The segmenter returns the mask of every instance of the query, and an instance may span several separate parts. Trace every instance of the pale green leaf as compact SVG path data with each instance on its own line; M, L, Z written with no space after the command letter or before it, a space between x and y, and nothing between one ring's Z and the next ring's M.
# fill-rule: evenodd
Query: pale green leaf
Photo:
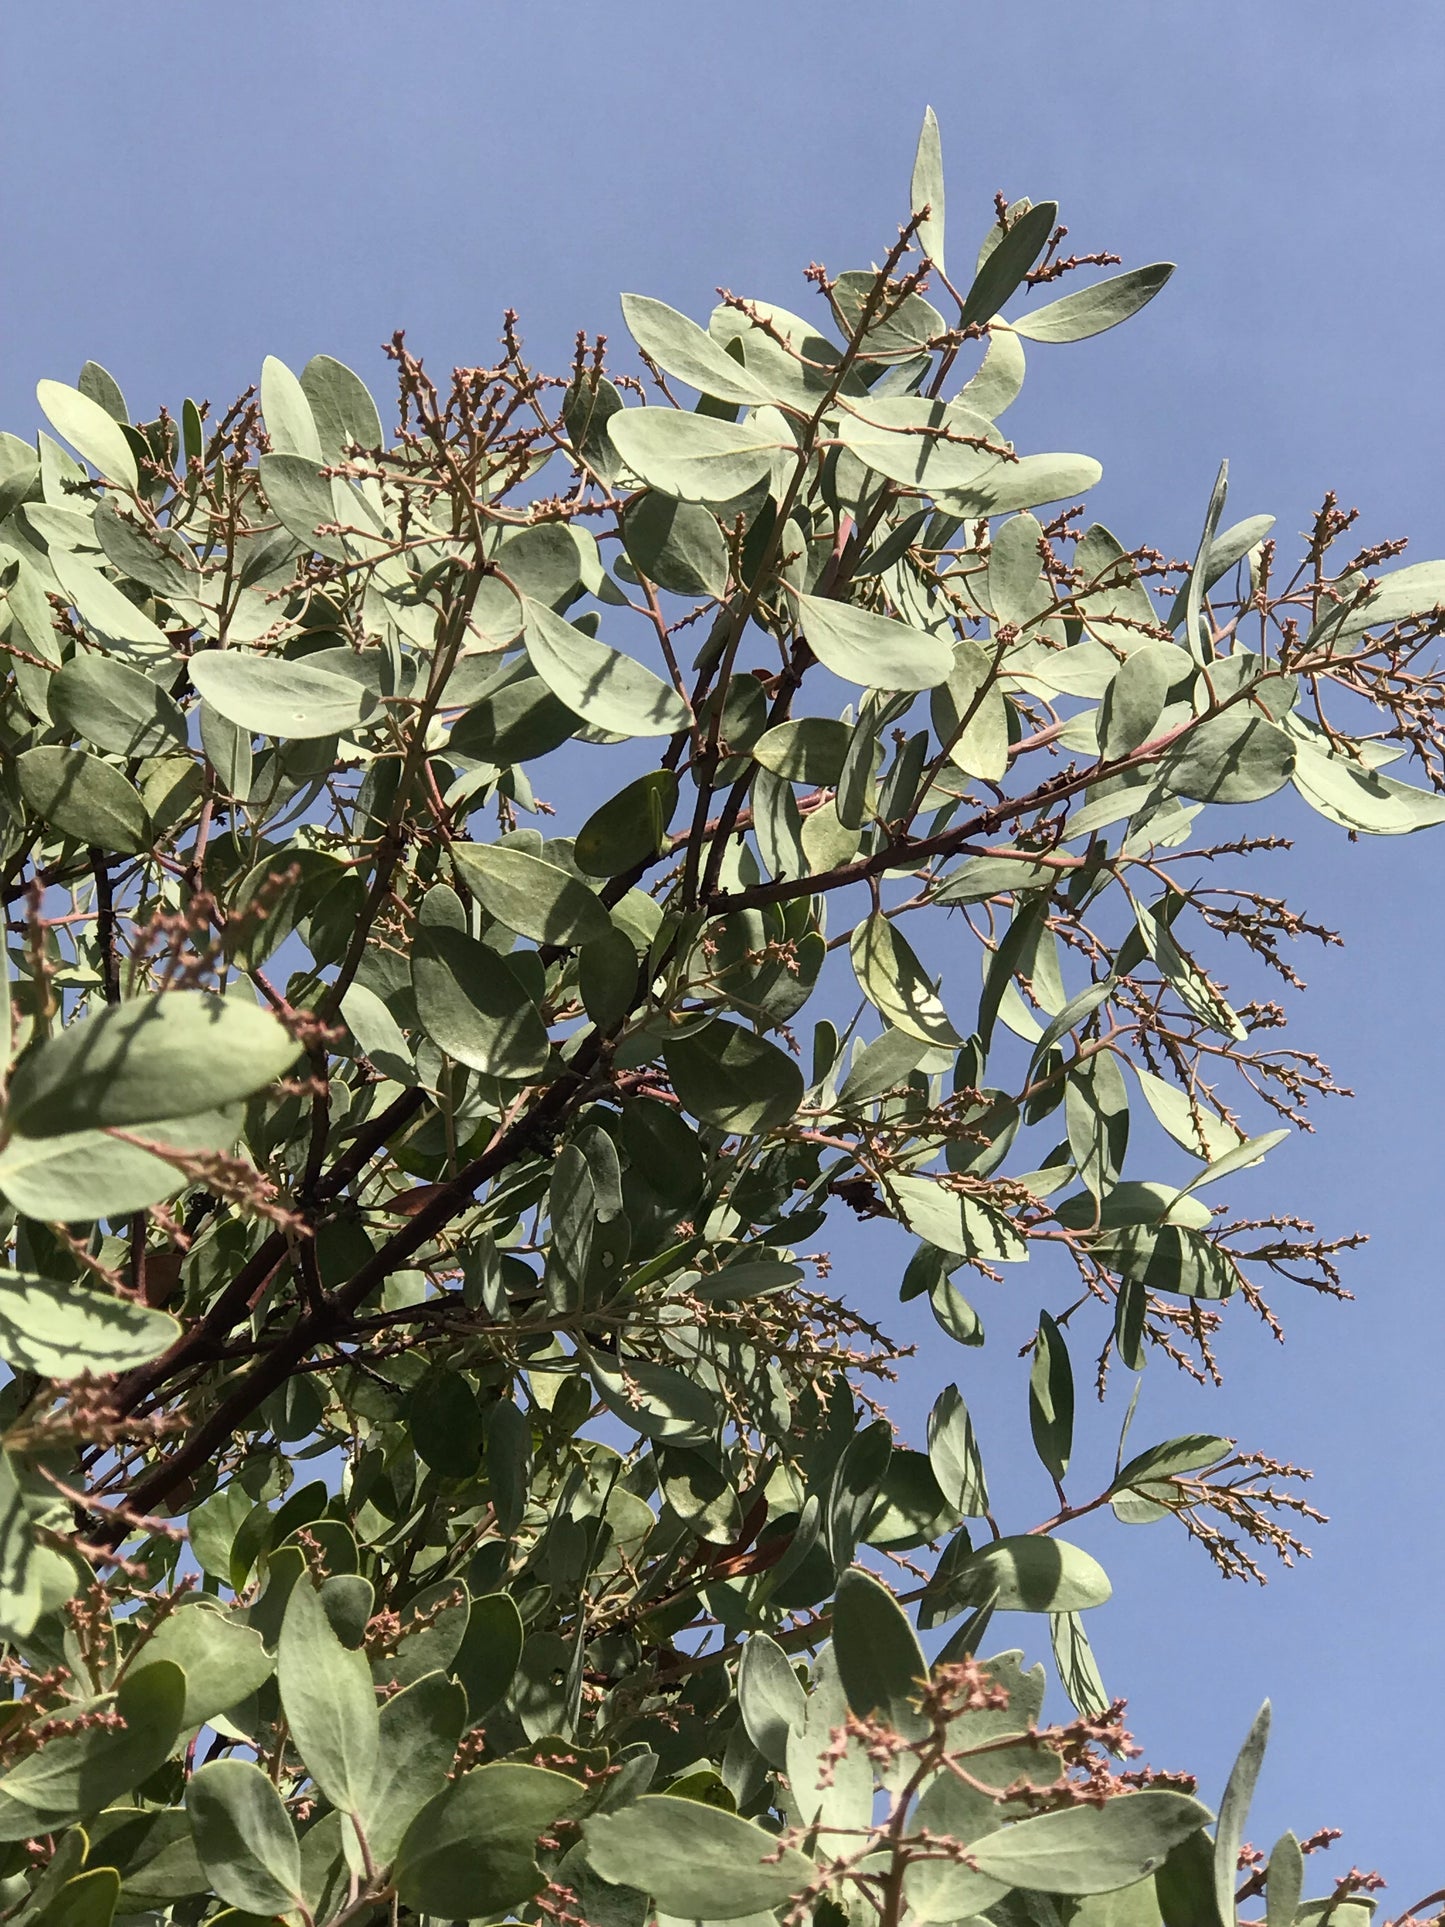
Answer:
M1130 1885L1158 1869L1172 1847L1210 1821L1209 1810L1187 1795L1152 1788L1113 1798L1103 1807L1069 1807L1018 1822L985 1837L971 1854L979 1870L1008 1884L1048 1893L1087 1895Z
M461 880L488 913L509 929L540 943L571 947L606 936L612 928L610 917L595 892L560 868L513 845L455 842L447 846Z
M541 603L527 597L525 639L528 656L538 676L566 708L593 726L623 737L669 736L688 727L691 713L676 692L636 660L588 636Z
M724 503L744 494L771 475L774 459L783 446L774 421L753 416L741 424L660 406L624 409L608 418L607 433L625 465L645 483L681 501Z
M1040 342L1072 342L1090 338L1125 321L1152 300L1174 272L1174 263L1158 263L1118 274L1092 286L1074 292L1015 319L1012 324L1018 335Z
M36 386L36 400L52 425L102 476L135 494L139 486L139 474L135 455L120 425L99 403L77 389L53 380L41 380Z
M431 925L417 930L412 947L412 981L422 1025L434 1043L456 1061L496 1077L520 1081L536 1076L547 1064L550 1046L541 1016L522 982L502 955L458 930Z
M647 1795L617 1813L597 1815L583 1823L589 1863L605 1879L642 1889L666 1912L697 1921L732 1920L779 1906L812 1882L816 1874L812 1861L747 1821L700 1802L663 1795Z
M241 997L218 997L198 992L176 991L133 1000L73 1024L23 1057L12 1080L4 1120L6 1130L34 1138L100 1127L137 1128L180 1116L190 1116L245 1098L284 1074L299 1054L296 1042L276 1017Z
M87 1374L99 1377L126 1370L160 1356L180 1334L180 1325L171 1315L90 1285L63 1284L28 1271L0 1268L0 1355L13 1369L64 1380Z
M774 399L765 385L738 363L703 329L686 316L657 299L625 292L620 298L624 319L637 345L659 368L704 394L744 406L765 403Z
M841 678L871 688L906 690L931 688L947 679L952 663L952 650L947 640L856 605L796 593L800 626L818 661Z
M25 803L56 831L83 844L123 855L135 855L149 848L153 831L140 794L118 769L87 752L55 745L47 745L24 751L14 761L15 777Z
M377 710L377 699L360 681L300 662L241 649L203 651L190 659L189 674L194 686L208 705L245 732L298 741L349 733L365 723Z

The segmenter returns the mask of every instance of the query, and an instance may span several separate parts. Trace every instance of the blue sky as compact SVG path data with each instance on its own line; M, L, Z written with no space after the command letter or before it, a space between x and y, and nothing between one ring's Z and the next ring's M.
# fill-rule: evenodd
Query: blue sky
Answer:
M87 355L109 366L142 416L189 394L225 400L274 352L294 366L324 349L386 386L379 345L398 325L437 368L488 358L503 306L516 306L536 358L561 364L577 327L621 335L616 291L638 288L704 317L719 285L803 308L808 261L846 269L881 256L903 215L916 126L930 99L942 122L953 235L983 229L994 191L1060 199L1073 245L1182 264L1169 289L1134 325L1094 343L1037 354L1010 428L1023 446L1083 449L1105 464L1091 507L1127 541L1191 551L1218 459L1231 457L1231 513L1274 512L1286 538L1333 486L1372 536L1407 533L1412 560L1445 553L1445 388L1439 377L1444 8L1416 0L1365 10L1335 1L1015 0L1012 6L741 0L717 9L617 0L611 6L326 0L125 9L50 0L9 15L0 96L0 403L4 428L33 432L37 377L72 379ZM1437 1734L1445 1723L1445 1674L1436 1627L1444 1567L1438 1446L1440 1102L1445 1053L1436 1019L1443 844L1421 838L1351 845L1299 811L1297 848L1268 877L1348 938L1348 949L1306 959L1311 988L1296 1024L1359 1095L1270 1159L1267 1194L1333 1229L1368 1228L1373 1241L1349 1269L1357 1305L1286 1304L1286 1350L1261 1333L1231 1347L1231 1385L1207 1399L1151 1371L1138 1422L1152 1438L1192 1429L1230 1431L1317 1470L1317 1500L1333 1516L1310 1563L1258 1593L1223 1587L1187 1547L1117 1527L1087 1541L1108 1561L1119 1596L1094 1622L1100 1662L1157 1762L1200 1769L1214 1795L1260 1698L1274 1696L1276 1732L1249 1837L1266 1846L1282 1827L1345 1826L1333 1866L1378 1865L1391 1877L1387 1912L1441 1882ZM842 1234L837 1280L867 1296L896 1248ZM940 1365L934 1334L930 1359L908 1382L903 1417L916 1436L933 1375L957 1375L972 1398L979 1354ZM1112 1452L1114 1418L1095 1422L1098 1453Z

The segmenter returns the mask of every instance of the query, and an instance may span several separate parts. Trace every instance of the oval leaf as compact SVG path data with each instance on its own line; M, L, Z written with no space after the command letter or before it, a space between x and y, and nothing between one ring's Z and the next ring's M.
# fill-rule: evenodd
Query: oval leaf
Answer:
M665 1795L646 1795L616 1814L595 1816L583 1823L589 1863L604 1879L645 1891L663 1912L692 1920L732 1920L778 1907L813 1881L817 1873L811 1860L745 1820L704 1803Z
M8 1131L40 1138L93 1127L131 1128L206 1111L251 1095L283 1074L299 1055L297 1043L274 1015L241 998L177 991L131 1001L74 1024L23 1058L12 1080L4 1121Z
M460 931L434 925L417 930L412 950L412 981L421 1023L434 1043L456 1061L493 1076L518 1082L537 1075L547 1063L550 1048L545 1026L530 996L503 956Z
M1163 1790L1149 1789L1111 1799L1103 1808L1077 1807L1039 1815L986 1836L970 1850L978 1870L1006 1883L1043 1892L1082 1895L1111 1891L1138 1882L1161 1866L1170 1849L1211 1821L1210 1810L1188 1796Z
M99 1377L125 1370L160 1356L178 1337L181 1326L170 1315L135 1301L114 1297L99 1289L55 1281L25 1271L0 1269L0 1355L12 1368L62 1380L88 1374Z
M246 732L302 741L350 732L371 717L377 709L377 697L357 681L305 663L238 650L204 652L190 659L190 679L207 704Z
M811 649L821 663L839 677L873 689L908 690L931 688L944 681L952 668L953 652L948 642L897 620L845 603L798 593L799 624Z
M625 738L670 735L689 727L690 711L673 689L634 659L586 635L538 601L526 598L525 646L535 672L564 706L593 726Z
M608 913L593 891L557 866L508 844L452 843L449 851L463 882L490 915L509 929L540 943L573 946L606 936L612 927Z
M670 1040L664 1045L664 1061L677 1096L686 1109L702 1121L744 1135L754 1135L778 1127L792 1117L804 1097L804 1080L800 1068L772 1042L727 1020L717 1019L695 1034Z

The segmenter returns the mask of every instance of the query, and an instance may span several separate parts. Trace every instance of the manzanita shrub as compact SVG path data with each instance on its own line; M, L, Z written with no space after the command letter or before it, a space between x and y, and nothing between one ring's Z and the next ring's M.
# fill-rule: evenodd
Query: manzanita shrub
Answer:
M435 385L399 335L393 421L345 365L265 363L258 392L136 425L102 367L38 389L56 439L0 439L4 891L8 917L0 1489L0 1907L16 1927L383 1920L990 1922L1002 1927L1227 1927L1262 1894L1270 1927L1369 1909L1354 1879L1305 1900L1302 1845L1240 1855L1267 1712L1222 1791L1139 1765L1086 1633L1111 1583L1068 1531L1081 1513L1180 1523L1228 1575L1295 1551L1308 1508L1291 1467L1218 1436L1128 1442L1102 1492L1071 1481L1077 1381L1177 1366L1207 1380L1225 1317L1271 1318L1275 1288L1338 1290L1332 1244L1290 1215L1232 1221L1220 1198L1332 1085L1263 990L1307 925L1258 880L1288 790L1350 835L1405 833L1445 819L1444 563L1393 567L1401 543L1350 553L1331 497L1297 557L1278 554L1267 515L1229 522L1221 471L1194 556L1179 564L1088 519L1092 459L1015 448L1002 424L1028 357L1123 323L1165 284L1164 264L1077 288L1052 203L1000 202L978 248L946 254L937 125L926 119L906 222L879 269L809 276L808 316L727 293L703 325L646 296L623 297L640 376L583 338L566 378L530 368L509 315L498 360ZM877 1402L896 1354L874 1313L828 1287L827 1238L852 1217L896 1220L902 1297L928 1300L941 1334L927 1438L899 1441ZM991 1358L1028 1400L1040 1505L1002 1516L964 1396ZM1047 1299L1024 1364L988 1353L979 1302Z

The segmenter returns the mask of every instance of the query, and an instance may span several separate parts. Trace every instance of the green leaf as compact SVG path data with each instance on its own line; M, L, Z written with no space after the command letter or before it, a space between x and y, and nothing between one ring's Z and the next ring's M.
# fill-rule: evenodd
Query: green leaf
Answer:
M521 1653L524 1636L520 1614L510 1593L494 1593L472 1598L466 1631L451 1664L451 1674L466 1692L468 1723L476 1725L503 1699L512 1683ZM488 1439L488 1474L495 1506L503 1482L495 1421ZM521 1416L515 1406L504 1405L498 1408ZM505 1519L504 1507L497 1505L499 1519Z
M947 273L944 249L945 227L945 192L939 128L934 110L929 105L925 110L910 183L910 211L917 216L927 207L928 211L916 229L919 246L943 275Z
M922 1738L930 1728L917 1703L928 1678L928 1668L910 1622L889 1590L868 1573L854 1567L843 1573L836 1592L833 1614L833 1644L839 1672L852 1711L861 1718L876 1716L883 1724L910 1741Z
M414 1085L417 1080L417 1070L403 1032L384 1001L364 985L353 983L342 999L342 1014L359 1049L382 1074L403 1085Z
M671 769L658 769L639 777L594 811L578 831L573 853L578 868L588 875L606 877L618 875L650 860L665 846L667 828L677 807L678 783Z
M774 460L782 447L776 418L753 416L741 424L660 406L625 409L609 417L606 430L618 455L642 482L684 502L722 504L739 497L770 477Z
M930 1413L927 1432L929 1461L944 1493L964 1517L984 1517L990 1508L983 1462L970 1415L957 1387L951 1383L939 1394Z
M1005 1214L977 1198L950 1191L931 1178L891 1175L887 1184L909 1229L917 1236L956 1256L993 1262L1019 1262L1028 1259L1028 1243Z
M938 507L964 519L1007 514L1082 496L1102 478L1102 465L1090 457L1063 452L1028 455L1007 461L999 460L966 487L938 497Z
M121 1886L119 1873L113 1867L99 1866L65 1881L37 1914L32 1916L34 1927L109 1927L115 1913ZM40 1882L31 1895L31 1907L35 1906L40 1894ZM56 1861L52 1860L47 1876L56 1868Z
M190 680L208 705L244 731L292 740L306 740L350 733L372 718L378 707L376 695L355 680L306 663L240 649L203 651L189 660Z
M852 403L838 419L838 439L864 466L910 490L930 493L967 488L999 459L1008 446L991 421L961 405L911 396L876 396Z
M1164 645L1146 643L1127 658L1112 680L1105 695L1099 721L1100 759L1113 760L1127 755L1150 740L1159 723L1171 686L1178 676L1179 652Z
M621 928L613 927L606 936L584 944L578 952L578 987L587 1015L599 1030L610 1031L618 1025L631 1009L638 996L639 974L638 957L631 938Z
M929 707L933 728L941 746L946 746L950 762L968 774L990 782L999 782L1007 772L1009 739L1008 706L996 683L996 667L992 654L973 637L959 637L954 646L953 665L946 681L933 691Z
M95 1127L136 1128L175 1117L192 1116L248 1096L285 1074L299 1054L295 1041L276 1017L242 997L175 991L133 1000L98 1013L37 1046L22 1059L12 1079L4 1120L6 1130L34 1138Z
M1035 1612L1069 1612L1085 1610L1106 1603L1113 1591L1106 1574L1092 1557L1069 1542L1039 1534L1001 1538L981 1548L966 1561L956 1576L956 1595L962 1603L982 1603L995 1595L996 1609Z
M1090 338L1127 320L1153 299L1174 272L1174 263L1158 263L1125 272L1070 294L1012 321L1013 330L1024 338L1042 342L1072 342Z
M792 718L765 731L752 746L751 756L764 768L788 781L815 787L832 786L838 784L855 732L850 723L819 716Z
M534 1002L504 957L460 931L439 925L418 928L412 943L411 975L419 1016L428 1036L448 1056L485 1074L522 1082L539 1074L546 1065L551 1050L545 1026Z
M38 381L35 394L42 410L52 425L100 474L134 494L139 490L139 473L135 455L121 426L99 403L77 389L53 380Z
M323 461L323 451L313 414L302 385L289 367L274 356L267 356L263 361L260 385L260 398L265 427L272 450L279 454L304 457L316 465Z
M1053 1317L1041 1310L1029 1383L1029 1410L1031 1433L1038 1458L1058 1485L1066 1474L1072 1450L1075 1402L1073 1372L1065 1339Z
M659 368L695 389L718 400L750 406L773 400L767 388L721 348L714 339L692 320L659 300L641 295L624 293L620 298L624 319L637 345Z
M1267 1869L1266 1904L1266 1927L1294 1927L1302 1893L1304 1871L1302 1850L1295 1835L1287 1830L1275 1844L1270 1854Z
M1129 1109L1127 1089L1116 1055L1110 1050L1099 1049L1073 1065L1065 1079L1065 1110L1069 1147L1081 1180L1096 1197L1104 1197L1116 1182L1124 1161L1129 1131Z
M1079 1615L1071 1612L1051 1615L1051 1642L1061 1684L1075 1710L1084 1718L1097 1719L1107 1712L1111 1703L1103 1684L1091 1646Z
M1131 1065L1151 1112L1170 1137L1197 1158L1206 1157L1212 1160L1225 1155L1241 1141L1236 1132L1202 1104L1192 1106L1186 1093L1176 1085L1136 1066Z
M1292 735L1250 705L1239 704L1196 725L1164 762L1160 775L1174 793L1203 802L1242 803L1257 801L1275 793L1289 781L1295 765L1296 745Z
M189 1730L238 1705L271 1677L274 1667L259 1634L236 1617L196 1601L185 1601L165 1618L132 1660L128 1672L137 1675L156 1663L171 1662L181 1669L185 1682L183 1725Z
M616 1814L596 1815L584 1822L588 1861L603 1878L647 1892L660 1910L691 1920L731 1920L777 1908L815 1879L814 1862L751 1823L700 1802L648 1794Z
M725 1130L753 1136L778 1128L792 1117L804 1097L804 1079L799 1067L775 1045L755 1033L718 1017L701 1030L664 1042L663 1059L678 1099L694 1117Z
M982 263L964 299L958 326L964 328L988 322L1002 307L1032 269L1053 231L1058 211L1057 204L1046 200L1031 208L1014 221Z
M681 1372L641 1358L628 1358L618 1363L587 1348L582 1352L594 1387L608 1409L643 1437L666 1443L700 1442L716 1432L720 1414L711 1396L703 1386Z
M352 444L369 451L385 447L385 438L377 407L364 382L348 366L329 356L320 353L307 361L298 381L308 406L320 444L320 458L329 464L343 460Z
M1112 1798L1103 1808L1078 1807L1042 1814L1004 1828L986 1837L971 1852L979 1870L1009 1884L1049 1893L1082 1895L1105 1892L1132 1884L1159 1868L1171 1848L1210 1820L1209 1810L1187 1795L1153 1789Z
M277 1650L277 1674L282 1706L295 1744L310 1775L325 1796L345 1812L359 1814L365 1811L380 1755L378 1710L369 1662L364 1652L344 1646L333 1630L316 1589L305 1578L291 1588Z
M935 989L906 939L885 914L879 910L856 926L850 941L850 959L861 992L892 1027L934 1048L958 1048L963 1040L951 1024Z
M1330 629L1332 645L1338 649L1373 627L1427 618L1445 606L1445 561L1433 560L1390 571L1375 579L1372 593L1364 602L1344 613Z
M997 625L1008 624L1022 631L1036 623L1040 617L1053 612L1056 606L1053 587L1043 574L1041 555L1043 532L1037 518L1025 513L1010 518L995 532L989 552L985 583L986 601Z
M825 1536L836 1573L841 1574L851 1562L864 1527L877 1506L892 1457L891 1433L887 1421L877 1420L849 1438L833 1470L826 1497Z
M34 1138L16 1135L0 1152L0 1190L22 1214L43 1221L76 1223L137 1212L176 1194L191 1182L180 1167L154 1152L103 1131L83 1130ZM238 1108L152 1122L134 1131L146 1142L188 1154L231 1151L240 1135L242 1118Z
M513 845L457 842L447 846L462 881L489 914L509 929L540 943L570 947L606 936L612 927L611 918L595 893L562 869Z
M1185 642L1188 649L1200 662L1206 661L1214 654L1212 640L1201 632L1205 580L1215 535L1227 495L1228 477L1228 460L1221 464L1213 487L1195 560L1185 587Z
M181 1732L185 1693L184 1677L174 1664L158 1664L122 1681L113 1707L125 1725L115 1729L93 1726L49 1739L0 1778L0 1803L15 1801L34 1811L31 1832L54 1831L67 1819L97 1811L138 1788L169 1756Z
M221 1759L201 1767L186 1783L185 1800L198 1854L216 1894L229 1905L264 1918L288 1912L304 1904L300 1853L291 1819L276 1787L258 1766L238 1759Z
M622 518L621 529L626 555L638 573L662 588L679 595L723 597L729 578L729 553L716 517L696 504L676 501L664 493L649 490L629 504ZM736 371L731 357L723 356Z
M1175 1224L1127 1227L1111 1234L1099 1244L1101 1253L1127 1277L1138 1279L1149 1292L1165 1291L1203 1300L1221 1300L1231 1295L1240 1283L1239 1270L1227 1251L1191 1227Z
M141 796L118 769L81 750L49 745L26 750L14 760L15 776L25 803L62 835L103 850L132 856L150 848L152 830Z
M688 727L691 714L679 696L641 663L587 636L541 603L525 599L527 654L538 676L565 707L590 724L619 736L640 737L671 735Z
M737 1690L739 1710L750 1740L768 1764L781 1771L786 1770L788 1736L803 1729L807 1710L807 1697L785 1653L769 1635L755 1632L744 1644L738 1665Z
M50 565L61 587L94 637L102 638L123 649L129 645L139 651L169 659L172 647L164 632L109 578L80 556L52 545L49 552Z
M468 1697L461 1686L438 1672L429 1672L384 1702L379 1712L379 1746L375 1776L361 1817L369 1847L378 1865L387 1866L393 1860L409 1826L423 1806L444 1791L467 1715Z
M1234 1895L1238 1878L1239 1852L1250 1807L1267 1746L1271 1720L1271 1705L1267 1699L1257 1714L1230 1773L1218 1815L1213 1854L1215 1899L1222 1923L1232 1927L1236 1916Z
M343 500L338 514L337 487L345 488L321 474L315 458L280 452L261 455L257 466L266 500L282 527L308 550L343 564L350 560L345 542L339 534L318 534L319 528L352 519Z
M566 1144L559 1151L552 1168L548 1201L551 1235L546 1261L545 1282L549 1310L562 1315L582 1308L597 1216L597 1199L587 1159L576 1144Z
M1007 1888L959 1861L921 1856L910 1861L903 1876L909 1921L946 1923L988 1917L983 1911L1004 1897ZM999 1827L1003 1811L988 1795L946 1770L936 1773L926 1787L912 1818L910 1830L971 1845Z
M461 754L503 766L530 761L555 749L582 726L582 719L557 699L539 675L522 674L479 699L453 724L449 745Z
M1110 1493L1135 1493L1178 1476L1183 1472L1198 1472L1202 1466L1217 1465L1233 1451L1234 1439L1217 1438L1212 1432L1192 1432L1183 1438L1169 1439L1136 1455L1116 1472Z
M875 1504L860 1531L860 1539L879 1550L903 1551L931 1544L959 1524L959 1511L943 1493L926 1455L903 1447L893 1451Z
M541 1891L546 1882L536 1860L537 1837L581 1800L584 1788L568 1776L531 1766L499 1761L464 1773L422 1809L405 1833L392 1876L404 1906L448 1920L478 1918L515 1908Z
M50 679L48 692L52 719L102 750L133 758L158 755L187 744L185 717L170 696L149 677L111 658L78 653Z
M932 688L946 679L952 666L952 650L947 640L849 603L795 593L800 625L816 658L834 674L866 687L905 690Z
M27 1271L0 1268L0 1356L14 1369L66 1381L86 1373L99 1377L126 1370L160 1356L180 1334L180 1326L172 1316L132 1300L118 1298L101 1289L50 1280Z
M624 408L622 396L614 384L594 370L569 386L563 398L562 416L574 457L606 481L615 480L620 464L606 430L607 422Z
M1347 829L1375 835L1403 835L1445 821L1445 795L1411 786L1353 763L1311 741L1295 738L1295 761L1290 775L1295 789L1319 814Z
M1268 535L1275 522L1275 516L1262 515L1244 519L1213 537L1204 566L1202 581L1205 593ZM1165 624L1172 630L1178 628L1186 617L1192 577L1179 589Z

